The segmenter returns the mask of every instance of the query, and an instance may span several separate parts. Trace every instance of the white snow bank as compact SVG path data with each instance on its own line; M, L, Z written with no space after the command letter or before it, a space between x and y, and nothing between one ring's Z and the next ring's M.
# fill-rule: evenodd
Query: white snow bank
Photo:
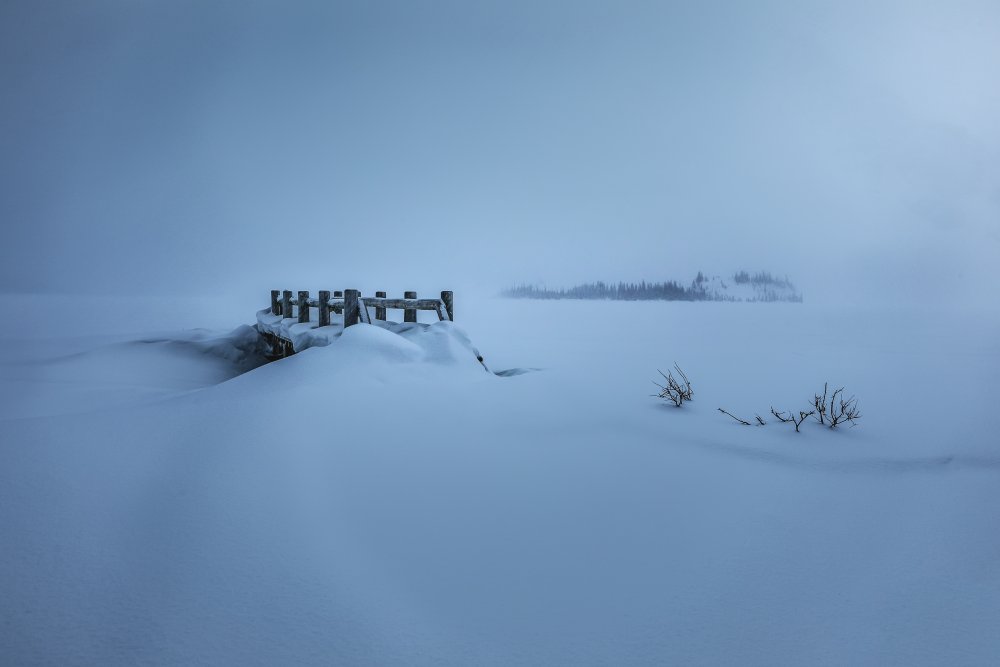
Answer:
M0 381L0 419L119 409L127 405L164 399L170 396L220 383L265 363L266 346L254 327L243 325L227 333L197 330L162 333L136 340L117 340L117 335L110 337L113 342L91 337L63 340L60 346L49 341L35 342L24 339L8 342L6 355L0 359L3 371Z
M484 368L477 359L479 353L464 329L449 320L427 324L373 320L371 324L363 323L344 329L342 316L331 312L331 324L320 328L316 321L301 323L295 318L283 318L265 309L257 312L257 328L291 341L295 350L299 352L315 347L324 347L334 343L343 350L350 350L351 354L400 361L425 361L442 364L454 364Z
M547 371L502 380L481 370L447 324L415 328L407 336L360 324L331 342L222 382L136 404L126 395L112 415L106 409L0 421L0 656L10 664L457 665L886 665L993 664L1000 650L1000 534L995 530L1000 491L999 443L989 418L1000 361L1000 325L982 313L833 309L794 304L470 301L461 319L494 367L543 366ZM826 380L843 383L860 397L865 417L856 429L740 427L715 411L721 405L741 415L798 407ZM677 360L692 378L696 400L678 410L652 398L655 371ZM10 345L0 345L4 375L19 364L23 378L8 385L30 395L51 359L14 362ZM218 356L189 354L167 356L192 387L204 381L191 358L213 365ZM90 383L81 368L80 387L105 395L99 376ZM172 344L150 343L122 348L166 351ZM118 347L104 362L133 363ZM29 338L17 350L37 360Z

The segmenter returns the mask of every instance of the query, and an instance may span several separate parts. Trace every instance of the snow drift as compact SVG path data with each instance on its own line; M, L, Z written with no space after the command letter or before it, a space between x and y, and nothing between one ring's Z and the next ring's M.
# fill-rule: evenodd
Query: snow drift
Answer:
M413 328L407 336L360 324L325 345L237 374L254 355L225 336L172 334L123 345L115 326L102 338L23 339L0 346L5 402L17 403L0 417L0 654L12 664L620 665L991 664L1000 650L999 538L994 528L1000 475L997 440L986 420L943 417L988 414L1000 356L998 319L992 314L813 308L797 304L639 303L533 302L494 300L468 306L462 324L497 367L544 366L547 370L505 379L483 371L449 323ZM715 412L720 404L738 413L794 407L825 381L848 383L867 409L861 426L835 433L823 428L742 427ZM697 390L694 401L677 410L651 397L655 370L677 360ZM155 390L111 390L102 372L129 379L138 363ZM929 381L952 390L920 402ZM63 377L79 386L68 393L53 388ZM85 355L75 361L52 351L71 348Z

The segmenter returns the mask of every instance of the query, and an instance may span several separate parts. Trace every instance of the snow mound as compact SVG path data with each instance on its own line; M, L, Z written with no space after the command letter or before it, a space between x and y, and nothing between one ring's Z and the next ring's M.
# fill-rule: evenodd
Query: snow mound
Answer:
M1000 451L990 420L916 414L911 390L932 379L960 390L933 396L936 415L990 415L1000 355L1000 322L996 315L884 307L610 302L546 301L470 300L462 319L497 368L543 364L547 371L499 381L476 361L465 334L451 323L367 325L307 333L327 343L211 386L195 387L237 372L262 338L250 327L219 335L202 332L121 338L133 321L106 323L113 339L0 340L0 397L51 414L0 422L0 663L127 665L690 665L990 665L1000 652L999 532L995 531ZM825 380L848 383L867 411L859 429L739 425L715 411L721 406L741 416L800 407ZM651 378L676 359L691 374L696 399L679 410L651 397ZM153 389L166 398L135 404Z
M171 351L191 355L201 355L228 366L232 376L253 370L266 362L267 346L253 326L241 325L227 333L221 334L205 330L196 330L164 337L149 338L137 341L131 345L145 345L160 346Z
M119 341L111 343L78 341L72 354L53 354L5 363L0 388L0 419L9 419L107 410L154 401L221 383L267 363L267 345L252 326L242 325L227 333L198 330L164 333L138 340Z
M339 351L353 355L362 354L390 361L415 362L423 359L424 351L422 347L409 339L379 327L363 325L358 325L344 330L339 336Z
M426 362L445 365L476 366L480 371L484 368L477 358L481 355L465 331L451 321L441 321L430 324L420 323L403 323L375 320L370 324L360 323L345 330L342 316L331 314L331 324L320 328L316 322L299 323L296 318L282 318L266 309L257 312L257 330L263 333L270 333L291 341L296 352L302 352L310 348L333 346L341 353L356 358L360 356L394 362Z

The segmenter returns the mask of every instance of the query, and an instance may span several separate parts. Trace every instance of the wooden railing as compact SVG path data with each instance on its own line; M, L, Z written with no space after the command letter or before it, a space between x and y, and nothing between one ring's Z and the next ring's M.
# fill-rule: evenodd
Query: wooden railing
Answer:
M291 319L295 313L300 323L310 322L310 309L317 308L319 327L330 325L330 311L344 315L344 328L362 322L371 324L372 318L368 308L375 308L375 320L386 321L386 310L399 309L404 311L404 322L416 322L418 310L435 311L440 320L454 321L453 291L442 291L440 299L418 299L415 291L404 292L404 298L386 298L386 292L380 291L373 297L361 297L361 291L354 289L339 291L319 290L317 298L311 298L308 291L298 291L296 299L290 290L271 290L271 313Z

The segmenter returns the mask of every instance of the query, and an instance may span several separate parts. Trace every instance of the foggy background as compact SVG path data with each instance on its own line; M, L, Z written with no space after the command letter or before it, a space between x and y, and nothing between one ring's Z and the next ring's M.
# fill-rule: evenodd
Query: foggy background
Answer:
M790 275L809 301L841 296L852 299L947 299L996 304L992 266L1000 256L1000 8L997 2L698 2L192 2L7 0L0 5L0 200L0 291L258 294L274 289L499 289L519 280L564 287L584 280L690 280L698 269L725 275L742 268Z

